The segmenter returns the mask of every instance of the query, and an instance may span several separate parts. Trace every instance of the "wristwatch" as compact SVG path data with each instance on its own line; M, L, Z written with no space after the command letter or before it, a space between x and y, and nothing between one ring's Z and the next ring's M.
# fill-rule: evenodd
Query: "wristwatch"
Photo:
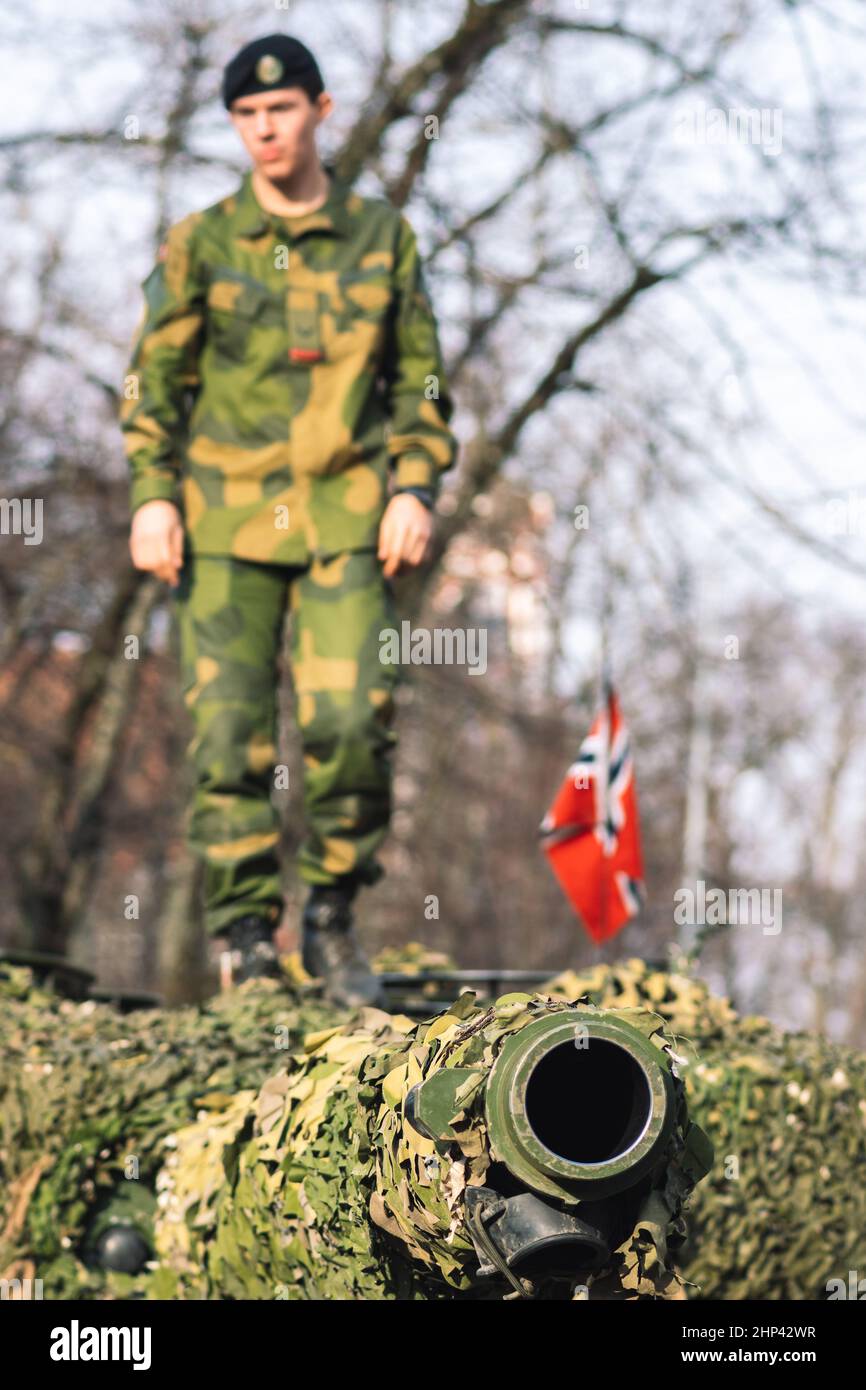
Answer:
M398 495L404 493L410 494L418 498L426 507L432 511L435 506L435 499L432 491L427 488L410 486L396 489L393 495Z

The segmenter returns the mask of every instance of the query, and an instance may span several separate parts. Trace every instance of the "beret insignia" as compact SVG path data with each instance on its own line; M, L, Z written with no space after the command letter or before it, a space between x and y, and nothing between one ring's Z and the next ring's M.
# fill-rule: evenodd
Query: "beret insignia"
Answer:
M273 84L282 76L284 69L283 64L277 56L272 54L265 54L258 61L255 67L255 75L261 83Z

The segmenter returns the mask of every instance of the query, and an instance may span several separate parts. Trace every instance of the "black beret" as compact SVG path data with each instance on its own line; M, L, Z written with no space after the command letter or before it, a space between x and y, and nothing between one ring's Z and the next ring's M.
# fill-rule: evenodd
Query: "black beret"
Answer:
M236 98L255 93L296 86L304 89L312 101L325 89L318 65L310 50L296 38L282 34L273 34L246 44L223 69L222 94L225 107L229 109Z

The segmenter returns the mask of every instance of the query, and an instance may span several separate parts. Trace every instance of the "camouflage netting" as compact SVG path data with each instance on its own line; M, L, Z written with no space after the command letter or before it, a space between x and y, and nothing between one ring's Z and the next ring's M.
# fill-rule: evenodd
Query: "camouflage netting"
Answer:
M445 953L432 950L417 942L409 942L404 945L384 947L372 962L373 968L379 972L397 972L407 975L446 973L457 971L458 967L453 958Z
M260 1084L304 1034L334 1019L313 988L298 985L291 994L273 982L260 982L212 999L202 1008L139 1011L124 1015L109 1005L70 1001L37 986L29 968L0 963L0 1027L3 1039L3 1065L0 1071L0 1278L42 1278L45 1298L128 1296L142 1287L141 1280L86 1267L78 1254L98 1238L100 1225L111 1219L129 1220L147 1235L153 1216L155 1175L164 1158L163 1140L202 1111L226 1105L237 1091Z
M511 1289L499 1277L482 1288L475 1275L479 1263L465 1223L464 1189L482 1183L492 1163L483 1108L485 1081L505 1039L543 1016L565 1011L579 1022L600 1017L599 1009L522 994L504 995L485 1010L468 990L445 1012L423 1022L364 1008L354 1020L305 1038L303 1055L293 1057L257 1092L240 1093L226 1109L178 1133L158 1185L157 1249L162 1262L150 1292L157 1298L418 1299L501 1297ZM619 1015L654 1043L674 1082L675 1124L632 1229L599 1276L576 1273L570 1294L583 1284L609 1298L683 1297L672 1255L685 1236L680 1207L701 1170L690 1139L682 1085L659 1016L638 1008ZM448 1066L472 1069L458 1090L450 1123L453 1141L423 1138L403 1117L404 1099L412 1086ZM541 1282L532 1287L532 1297L564 1296Z
M677 1041L692 1116L707 1134L715 1149L714 1170L697 1188L687 1211L689 1239L681 1254L683 1271L704 1297L726 1299L826 1299L828 1280L841 1279L847 1286L849 1270L866 1271L866 1191L862 1179L866 1157L866 1055L806 1033L785 1034L761 1017L736 1015L726 999L715 996L698 980L649 968L643 961L635 959L582 972L566 972L545 986L567 998L585 993L604 1007L646 1006L660 1013L674 1031L692 1042Z
M84 1266L79 1254L108 1216L147 1227L152 1214L154 1177L165 1156L162 1140L205 1113L210 1125L231 1121L234 1106L252 1112L250 1097L277 1068L305 1034L333 1025L334 1016L296 970L292 993L264 982L209 1001L203 1008L121 1014L107 1005L71 1003L35 986L29 970L0 964L0 1018L5 1044L0 1086L0 1277L41 1277L46 1297L126 1297L144 1294L150 1276L123 1276ZM866 1057L808 1035L785 1035L761 1018L737 1018L727 1001L710 994L699 981L656 971L634 960L556 977L566 1000L588 992L599 1006L652 1008L694 1045L675 1040L693 1117L715 1144L716 1160L712 1175L700 1183L687 1211L689 1240L679 1253L685 1274L709 1298L825 1298L827 1280L866 1269L866 1213L860 1176L866 1151ZM201 1216L217 1227L206 1197L201 1196ZM406 968L399 952L387 960L387 969ZM739 1161L739 1178L727 1177L731 1154ZM139 1181L128 1178L137 1160Z

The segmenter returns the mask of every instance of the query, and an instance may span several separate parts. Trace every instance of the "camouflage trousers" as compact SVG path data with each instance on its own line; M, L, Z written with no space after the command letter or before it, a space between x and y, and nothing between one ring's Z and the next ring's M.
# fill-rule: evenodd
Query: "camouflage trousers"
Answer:
M303 803L307 831L298 855L298 875L309 884L376 883L385 872L374 856L387 831L391 808L391 754L398 738L391 728L399 667L380 660L380 631L398 626L391 587L373 550L346 552L299 567L187 554L176 594L176 626L184 699L196 729L189 750L196 778L186 828L189 846L204 859L205 922L209 935L222 934L233 920L254 910L277 923L283 911L279 851L282 820L273 792L293 811L299 809L294 788L284 789L288 770L276 767L277 705L286 611L292 612L290 654L295 690L295 713L303 747Z

